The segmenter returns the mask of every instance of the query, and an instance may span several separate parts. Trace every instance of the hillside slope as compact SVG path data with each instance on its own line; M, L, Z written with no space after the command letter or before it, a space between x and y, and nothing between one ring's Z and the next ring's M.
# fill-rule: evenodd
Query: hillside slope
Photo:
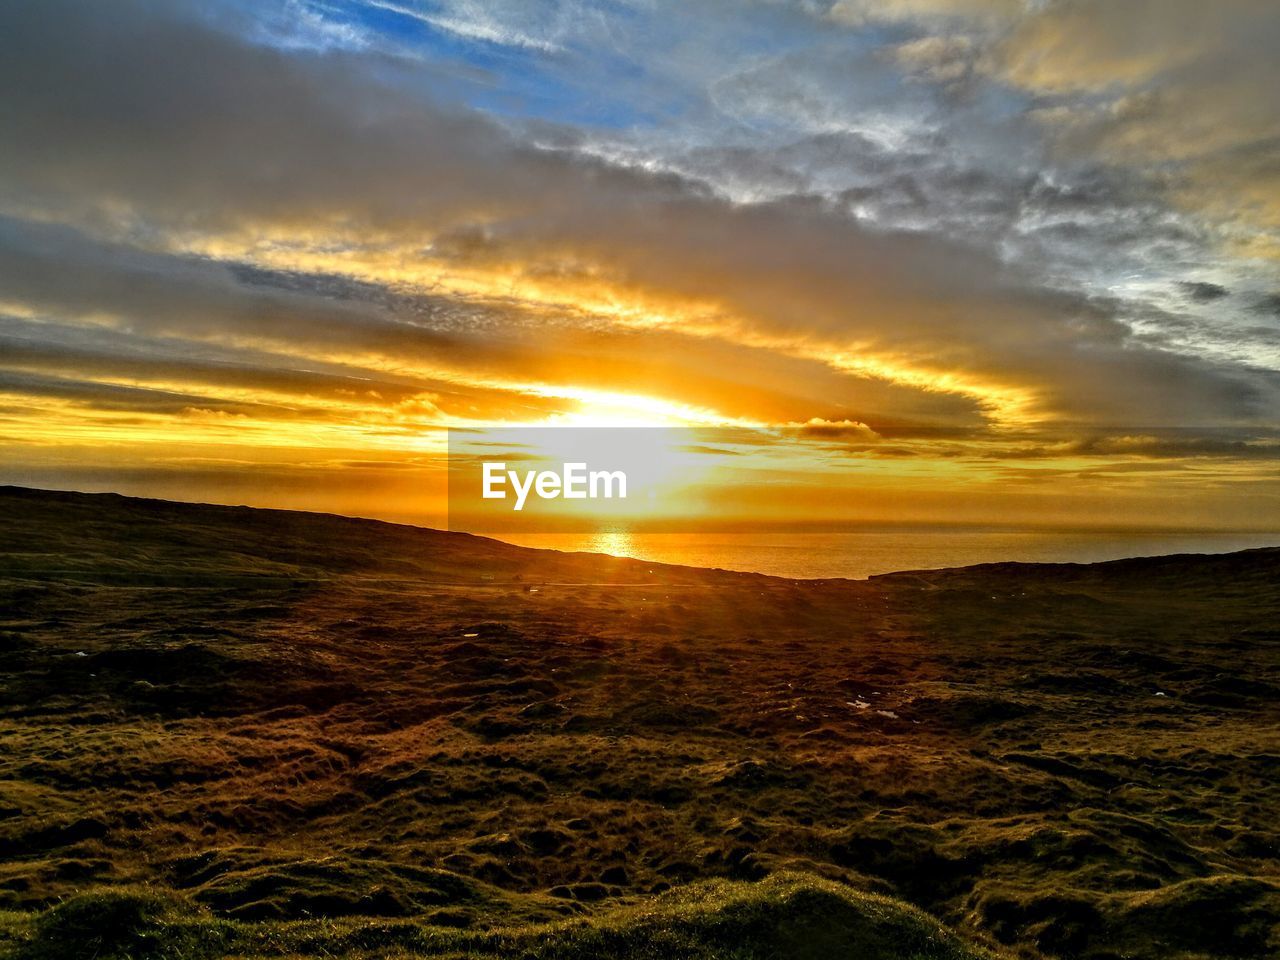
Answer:
M3 488L0 492L0 904L0 947L23 957L58 956L97 930L96 956L412 954L570 956L969 956L986 948L1028 957L1265 957L1280 942L1280 550L1077 565L1003 565L890 575L865 582L797 581L517 548L484 539L346 518ZM956 941L916 911L928 911L964 938ZM801 919L824 952L804 952Z

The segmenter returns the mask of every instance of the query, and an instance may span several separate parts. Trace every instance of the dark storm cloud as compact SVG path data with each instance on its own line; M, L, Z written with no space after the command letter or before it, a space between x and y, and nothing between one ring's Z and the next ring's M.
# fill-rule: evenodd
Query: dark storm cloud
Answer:
M1258 313L1280 317L1280 292L1276 292L1259 297L1252 305L1252 309Z
M1218 284L1199 281L1186 281L1179 284L1184 295L1191 300L1200 303L1212 302L1227 296L1229 292L1225 287Z

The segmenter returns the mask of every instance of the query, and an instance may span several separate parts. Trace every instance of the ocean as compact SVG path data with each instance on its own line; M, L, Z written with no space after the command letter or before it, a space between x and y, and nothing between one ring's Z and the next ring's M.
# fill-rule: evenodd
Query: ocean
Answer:
M587 534L544 533L499 535L499 539L530 547L603 553L669 563L752 572L795 578L861 578L896 571L953 567L1004 561L1085 563L1133 557L1191 553L1223 553L1257 547L1280 546L1280 533L1142 533L1103 531L982 531L927 528L895 531L750 533L640 533L621 531Z

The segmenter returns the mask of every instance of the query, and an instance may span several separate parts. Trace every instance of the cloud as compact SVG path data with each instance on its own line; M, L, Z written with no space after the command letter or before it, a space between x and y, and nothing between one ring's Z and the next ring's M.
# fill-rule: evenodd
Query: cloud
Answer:
M1218 284L1200 281L1182 281L1179 285L1186 297L1195 302L1202 303L1212 302L1227 296L1229 292L1226 288Z
M1264 352L1275 338L1248 306L1275 286L1208 252L1222 236L1166 198L1193 185L1192 166L1253 150L1229 136L1163 158L1177 175L1159 183L1140 169L1156 151L1168 103L1147 98L1157 80L1192 102L1203 54L1169 49L1141 64L1115 44L1095 49L1075 35L1084 25L1058 5L906 3L839 6L815 28L792 10L749 7L717 61L674 48L645 67L700 87L665 104L670 125L573 126L521 117L517 94L486 114L456 97L456 88L365 32L294 44L238 18L138 0L104 5L51 0L0 8L0 125L0 387L62 438L100 423L236 422L217 441L343 448L324 463L357 463L363 450L416 445L443 421L541 420L614 405L773 426L880 460L933 460L971 466L1024 430L1038 458L1257 459L1280 404L1280 380ZM625 30L584 54L583 33L531 6L527 17L462 6L441 13L472 24L451 34L523 59L554 43L557 69L584 68L632 41ZM1171 426L1196 428L1194 443L1125 442ZM762 8L784 41L749 33ZM626 120L651 116L663 97L651 90ZM1029 22L1049 31L1032 63ZM481 37L482 13L507 34ZM663 34L635 30L641 48Z
M1255 312L1280 317L1280 292L1263 295L1254 301L1252 308Z
M1102 0L1073 0L1046 4L1024 18L990 50L990 68L1009 82L1043 97L1055 98L1056 108L1043 112L1051 131L1066 150L1089 152L1121 164L1158 165L1173 196L1224 221L1242 219L1254 229L1280 230L1280 166L1275 161L1275 145L1280 139L1280 104L1264 93L1280 84L1280 66L1273 54L1280 39L1280 8L1266 0L1233 0L1212 4L1173 0L1113 3Z
M534 416L548 412L549 400L528 393L528 384L634 389L743 415L786 420L815 409L835 413L850 403L894 417L965 416L971 405L874 381L855 381L816 361L782 357L749 346L662 330L646 332L565 326L526 305L420 294L410 296L377 285L326 276L284 274L98 242L66 228L0 220L0 277L7 296L40 313L90 326L10 321L10 330L26 339L25 351L6 359L12 364L42 348L47 363L77 344L77 362L121 376L182 376L181 364L190 363L186 379L263 390L304 390L331 397L348 388L375 391L385 400L428 391L447 412L493 412L503 390L515 393L504 407L507 414Z
M1071 437L1050 443L1035 442L1018 447L995 445L984 454L992 460L1055 459L1087 457L1136 458L1143 460L1176 460L1199 459L1248 460L1272 461L1280 459L1280 437L1273 432L1264 437L1252 437L1245 434L1232 435L1228 430L1206 436L1186 429L1137 434L1127 433L1104 434L1096 433L1081 437Z
M792 427L800 435L806 437L829 439L851 439L864 442L873 442L882 438L866 424L852 420L830 421L814 417L805 423Z
M365 400L391 404L429 393L432 384L385 376L348 374L297 368L298 358L243 355L219 359L198 356L199 345L189 341L157 343L155 338L145 338L109 330L86 331L83 327L0 317L0 350L5 368L140 381L201 383L267 393L332 401Z
M368 6L395 13L467 39L552 53L560 50L560 45L545 37L559 33L554 24L534 22L522 28L511 26L512 20L522 20L529 10L517 4L476 3L466 0L441 4L445 11L440 13L425 13L408 4L382 0L365 0Z
M911 73L939 83L950 84L967 79L971 74L974 66L975 44L968 36L925 36L902 43L893 50L895 58Z
M829 9L828 15L834 22L856 25L871 21L901 21L943 19L998 24L1007 21L1023 12L1026 0L837 0Z
M0 394L17 394L29 397L49 397L108 411L142 411L161 414L184 414L201 411L238 415L265 415L292 418L298 413L290 408L251 402L231 402L200 395L86 380L80 377L68 378L0 370Z

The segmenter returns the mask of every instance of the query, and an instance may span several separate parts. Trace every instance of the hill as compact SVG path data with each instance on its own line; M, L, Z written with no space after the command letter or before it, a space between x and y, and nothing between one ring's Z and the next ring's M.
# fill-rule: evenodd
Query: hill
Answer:
M799 581L519 548L476 537L331 516L0 488L0 918L0 950L16 957L142 956L918 957L1265 957L1280 945L1280 550L1069 565L1004 564L845 581Z

